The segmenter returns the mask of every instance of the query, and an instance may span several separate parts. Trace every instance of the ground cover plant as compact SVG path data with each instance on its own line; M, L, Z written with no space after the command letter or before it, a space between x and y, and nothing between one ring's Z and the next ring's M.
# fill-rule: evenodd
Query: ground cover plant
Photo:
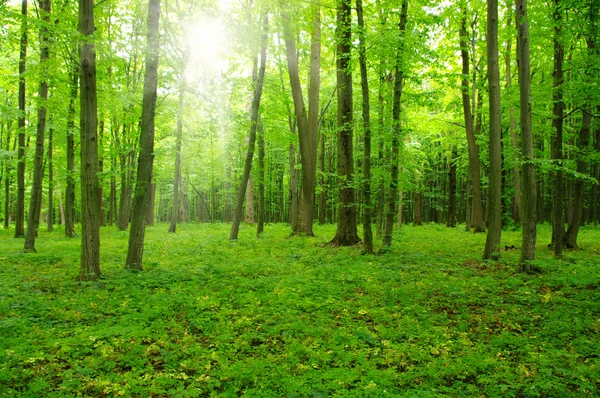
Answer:
M335 232L333 226L315 226L316 238L290 237L288 227L269 225L262 238L255 238L253 229L242 226L238 242L227 241L229 225L181 224L178 234L164 234L165 224L148 228L144 272L123 271L128 233L103 228L101 262L106 280L77 283L79 241L40 231L37 253L22 253L22 242L3 230L0 236L0 395L25 397L58 396L224 396L287 397L388 396L517 396L521 397L598 396L600 392L600 230L590 226L581 230L581 250L565 253L564 261L555 260L542 243L549 241L550 227L540 228L537 265L542 272L530 275L518 272L520 232L503 232L500 262L479 261L485 236L432 224L421 227L405 226L396 232L390 252L380 256L364 256L358 247L333 248L325 244Z

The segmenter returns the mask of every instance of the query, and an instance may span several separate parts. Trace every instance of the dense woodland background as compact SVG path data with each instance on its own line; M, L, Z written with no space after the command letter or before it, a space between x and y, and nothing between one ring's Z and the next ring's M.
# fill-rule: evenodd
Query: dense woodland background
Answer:
M334 244L357 244L356 223L373 226L375 237L390 245L393 224L431 222L498 233L483 257L499 257L499 228L487 224L520 229L535 242L535 223L554 223L553 243L575 249L579 225L598 222L600 215L599 173L600 125L599 56L597 46L599 3L595 0L510 2L454 1L443 2L383 0L348 2L201 1L125 2L115 0L97 1L24 2L3 1L0 10L0 109L1 213L5 228L15 228L15 236L24 236L26 222L51 230L60 223L69 237L80 233L76 224L85 220L80 191L97 174L100 205L92 208L101 225L126 230L135 211L135 191L143 192L145 223L170 223L174 233L178 222L232 222L243 203L245 223L290 223L294 232L312 235L312 224L339 223ZM83 48L94 48L97 126L97 173L81 169L90 160L78 133L87 119L83 111ZM148 87L154 48L159 48L153 91ZM94 21L86 33L82 22L93 7ZM36 231L24 248L34 249ZM532 253L523 253L521 261L533 260ZM151 177L149 188L139 182Z

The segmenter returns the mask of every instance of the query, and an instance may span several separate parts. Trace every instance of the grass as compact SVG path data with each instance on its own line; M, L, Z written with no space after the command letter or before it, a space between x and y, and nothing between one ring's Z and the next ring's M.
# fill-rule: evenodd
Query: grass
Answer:
M486 236L440 226L404 227L396 233L390 253L376 257L360 255L360 248L332 248L323 244L335 234L332 226L315 227L318 238L288 237L289 229L282 225L268 225L262 239L254 237L254 228L243 227L238 242L228 242L229 225L180 225L177 235L167 234L166 224L148 228L143 273L123 271L128 235L106 227L102 231L102 267L106 280L77 284L79 241L63 238L61 231L40 233L37 253L21 254L23 240L12 239L12 231L0 231L0 396L38 397L69 396L191 396L315 397L444 396L535 397L598 396L600 392L600 230L588 226L580 232L582 250L566 253L565 261L554 260L545 245L550 240L550 228L540 226L537 251L541 274L529 275L517 273L518 250L503 250L500 262L480 261ZM521 247L519 232L503 232L502 245Z

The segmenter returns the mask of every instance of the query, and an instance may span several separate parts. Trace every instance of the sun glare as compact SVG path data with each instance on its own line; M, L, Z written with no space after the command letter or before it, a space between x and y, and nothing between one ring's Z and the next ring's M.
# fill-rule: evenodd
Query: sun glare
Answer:
M226 68L228 63L225 56L228 39L228 34L226 29L221 20L204 18L196 21L188 25L186 36L186 44L190 51L190 58L188 62L188 67L192 73L194 69L211 69L214 71L221 71Z

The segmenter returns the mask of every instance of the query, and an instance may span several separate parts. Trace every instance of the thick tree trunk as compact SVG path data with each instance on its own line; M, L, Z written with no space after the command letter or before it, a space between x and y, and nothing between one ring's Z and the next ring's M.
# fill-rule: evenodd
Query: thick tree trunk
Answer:
M331 242L333 245L346 246L354 245L360 242L357 231L356 209L354 184L353 135L352 77L350 65L351 57L351 7L350 0L337 0L337 24L336 28L337 46L338 124L338 182L339 196L338 219L336 234Z
M239 189L235 211L233 215L233 219L232 228L230 236L230 240L237 240L242 216L242 211L246 188L250 174L254 151L260 104L262 94L266 63L266 59L268 24L268 13L264 13L263 22L263 31L261 37L261 49L260 66L252 103L251 123L248 144L248 148L242 178Z
M564 187L562 167L563 167L563 130L564 108L563 91L564 75L563 71L564 51L564 47L561 40L562 32L562 12L560 0L554 0L554 4L555 8L553 13L554 25L554 49L553 94L553 116L552 125L554 130L554 134L551 139L551 156L556 168L553 174L552 205L552 240L551 244L554 248L554 256L558 258L562 257L562 250L566 235L564 219Z
M100 209L99 196L98 167L98 127L95 48L92 37L95 31L94 20L94 0L79 0L79 30L84 38L80 45L79 51L80 59L80 108L81 178L82 235L79 281L95 280L101 277L100 264L100 226L99 213Z
M312 226L314 217L315 194L317 162L318 128L320 77L320 54L321 50L320 29L320 6L318 2L313 7L314 18L311 42L310 76L309 97L309 111L307 112L305 107L299 75L297 54L295 42L288 15L284 15L284 33L286 48L287 61L295 115L297 121L302 169L301 173L302 183L300 194L297 222L292 223L292 232L306 235L313 236Z
M364 199L363 222L363 249L366 254L374 254L373 245L372 227L371 184L371 133L370 110L370 102L366 56L366 48L364 26L364 20L362 4L362 0L356 0L356 4L359 32L359 58L361 77L362 99L363 135L364 150L363 163L363 191Z
M170 233L175 233L178 219L179 217L179 189L181 177L181 153L182 141L183 121L184 99L184 91L182 87L179 94L179 105L177 119L176 155L175 161L175 165L173 189L173 205L169 230Z
M449 227L456 227L456 163L457 153L456 148L453 148L452 153L452 157L449 161L449 170L448 175L449 179L448 190L448 216L446 226Z
M461 85L463 109L468 146L469 166L469 173L471 177L471 189L472 193L471 206L471 216L470 225L473 227L474 233L484 232L484 227L481 182L481 175L479 155L479 150L476 141L474 122L474 117L471 108L471 100L469 92L469 81L470 69L467 39L466 20L466 10L464 10L461 22L460 35L460 40L462 64L462 78Z
M27 222L27 229L25 238L24 251L36 251L35 246L35 242L38 232L42 199L42 193L45 133L47 112L48 86L48 74L46 62L49 57L49 37L47 25L49 23L51 6L50 0L39 0L40 13L43 21L40 30L40 63L41 71L39 93L38 95L40 102L38 106L36 143L36 147L34 161L33 182L31 192L28 217Z
M160 0L149 0L147 24L148 28L147 39L148 43L145 62L145 68L140 139L139 144L140 151L138 160L137 177L133 200L133 205L128 250L125 266L126 269L133 269L142 270L142 266L147 210L150 197L154 154L153 155L155 125L154 121L156 104L158 76L159 36Z
M264 162L265 155L264 132L261 125L258 129L258 174L259 178L258 185L258 204L257 211L258 209L257 226L257 236L260 236L264 229L265 215L265 160Z
M532 131L530 91L531 87L529 37L528 18L526 4L527 0L516 0L518 28L518 37L517 46L519 73L520 103L521 142L523 162L522 170L523 182L522 202L523 206L522 244L520 261L522 272L532 272L531 261L535 259L536 229L537 214L536 209L537 202L536 181L534 164L533 137Z
M489 117L490 123L489 144L490 164L488 198L488 229L483 257L485 259L498 259L500 255L499 249L502 225L502 206L501 199L502 177L502 148L501 143L502 137L499 66L498 51L498 0L487 0L487 48L488 70L489 104Z
M51 126L49 129L48 146L48 153L47 157L48 161L48 203L47 224L47 228L48 232L53 232L54 217L53 188L53 158L52 154L53 150L53 129Z
M67 166L67 171L65 201L65 237L72 238L76 236L74 227L75 211L75 146L74 142L75 126L75 102L77 97L79 74L75 69L73 70L67 117Z
M413 200L414 204L413 211L413 218L414 218L413 222L414 226L422 226L422 211L423 213L422 204L422 193L420 192L414 191L413 194Z
M25 236L24 222L25 218L25 167L26 161L25 156L26 134L25 128L26 84L26 67L27 45L28 40L27 33L27 0L22 0L22 9L21 36L20 47L19 70L19 87L18 100L19 106L18 129L18 153L17 176L17 198L15 216L15 238L20 238Z
M246 195L245 204L245 211L244 222L247 224L253 225L255 221L254 200L254 184L252 179L252 175L249 176L247 183Z

